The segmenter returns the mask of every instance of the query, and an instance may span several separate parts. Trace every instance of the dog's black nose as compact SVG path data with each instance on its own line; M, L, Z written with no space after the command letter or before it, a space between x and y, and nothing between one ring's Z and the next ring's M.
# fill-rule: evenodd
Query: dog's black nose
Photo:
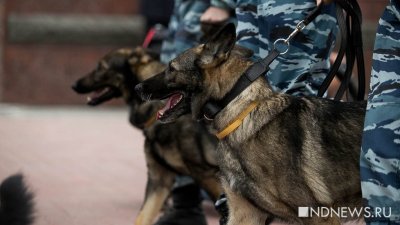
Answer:
M74 91L78 92L79 89L77 83L74 83L71 87Z
M76 93L83 94L88 92L89 90L83 86L78 82L77 82L75 83L71 86L71 87Z
M141 95L143 90L143 85L144 84L140 83L135 86L135 90L138 95Z

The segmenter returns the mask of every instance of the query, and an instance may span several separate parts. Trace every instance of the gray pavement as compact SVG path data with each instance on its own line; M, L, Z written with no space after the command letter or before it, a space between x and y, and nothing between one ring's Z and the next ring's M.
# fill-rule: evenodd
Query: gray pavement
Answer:
M34 194L37 207L36 214L37 219L35 225L132 225L142 203L146 178L146 172L143 149L143 137L140 131L130 126L127 120L127 109L121 108L99 107L95 108L83 107L49 107L14 105L0 104L0 180L17 172L23 173ZM205 209L208 216L209 224L214 225L218 224L216 214L213 210L211 203L205 202Z

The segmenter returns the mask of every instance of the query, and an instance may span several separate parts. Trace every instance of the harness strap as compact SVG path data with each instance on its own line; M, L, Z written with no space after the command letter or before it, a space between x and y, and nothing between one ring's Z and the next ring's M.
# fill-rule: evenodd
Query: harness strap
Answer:
M257 107L259 103L257 102L252 102L248 107L237 116L237 118L233 120L230 124L221 131L216 134L216 137L221 140L234 131L242 124L244 119Z

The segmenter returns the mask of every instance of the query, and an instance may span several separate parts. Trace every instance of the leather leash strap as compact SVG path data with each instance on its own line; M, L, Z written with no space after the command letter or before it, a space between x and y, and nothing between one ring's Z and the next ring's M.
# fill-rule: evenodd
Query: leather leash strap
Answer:
M356 100L363 100L365 92L365 69L362 45L363 45L362 38L361 25L362 19L361 10L358 4L355 0L335 0L336 4L336 14L341 37L340 44L340 48L337 57L328 74L328 75L323 82L318 92L318 96L322 97L329 87L330 84L340 68L345 54L346 56L346 60L345 69L341 84L335 96L335 100L341 100L345 92L348 88L352 74L354 63L357 62L358 79L358 90ZM346 12L346 15L343 13Z

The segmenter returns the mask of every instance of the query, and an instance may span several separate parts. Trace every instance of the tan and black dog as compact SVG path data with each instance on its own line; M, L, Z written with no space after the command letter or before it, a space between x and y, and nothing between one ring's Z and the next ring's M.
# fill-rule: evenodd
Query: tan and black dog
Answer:
M182 117L172 124L163 124L156 121L157 111L161 109L164 104L160 101L143 102L133 89L135 85L149 77L163 70L165 66L158 61L145 49L139 47L135 49L121 49L113 51L102 58L95 70L77 81L72 87L76 92L83 94L95 92L93 96L88 98L88 105L97 105L103 102L116 97L123 97L130 108L130 123L136 127L143 130L145 137L145 153L148 170L148 179L145 199L141 210L136 220L136 225L150 225L157 216L170 192L177 174L190 175L210 196L214 201L221 193L222 188L216 174L218 170L216 162L216 151L217 139L209 133L203 125L192 120L190 116Z
M211 130L216 131L221 140L217 150L223 187L228 197L229 215L228 225L258 225L275 218L295 224L313 225L330 224L339 225L341 220L347 220L336 216L322 218L316 217L298 218L298 207L361 207L361 195L359 171L359 157L366 102L338 102L315 97L296 97L273 91L263 75L252 83L217 114L211 124ZM194 117L198 119L203 117L202 107L209 101L219 102L230 91L242 75L253 63L249 58L251 51L235 45L236 37L234 24L228 24L215 37L205 44L199 45L184 52L171 61L165 71L137 85L136 90L144 97L151 99L169 98L168 102L174 101L160 112L160 120L167 122L174 121L185 113L191 112ZM181 99L178 103L173 99ZM355 217L346 219L359 219Z

